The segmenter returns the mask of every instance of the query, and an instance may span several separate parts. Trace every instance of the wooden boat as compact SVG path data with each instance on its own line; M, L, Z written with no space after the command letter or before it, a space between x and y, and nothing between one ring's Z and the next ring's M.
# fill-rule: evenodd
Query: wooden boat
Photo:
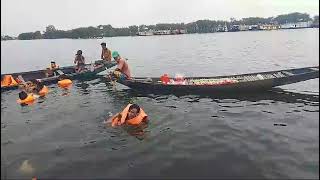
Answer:
M99 73L116 65L116 64L115 60L109 63L104 63L103 64L101 60L99 61L95 61L94 65L90 64L86 64L85 69L86 67L86 70L79 73L75 72L75 70L74 66L70 66L60 67L56 72L55 76L49 77L46 76L46 70L41 70L25 72L16 73L8 74L4 74L0 75L2 80L4 75L12 75L14 79L21 78L26 82L32 80L38 80L42 82L47 85L50 84L57 83L58 79L60 75L64 74L71 79L83 79L95 77L96 74ZM13 85L15 86L11 86L1 87L1 91L13 90L18 88L18 85Z
M254 73L247 74L224 76L206 77L185 77L183 82L175 82L172 78L168 84L164 84L159 78L147 78L137 77L130 79L132 80L118 81L118 82L135 90L139 90L145 92L159 93L182 92L193 92L216 93L244 92L254 91L258 91L270 89L273 87L305 81L311 79L319 78L319 66L315 66L313 67L309 67L274 71Z

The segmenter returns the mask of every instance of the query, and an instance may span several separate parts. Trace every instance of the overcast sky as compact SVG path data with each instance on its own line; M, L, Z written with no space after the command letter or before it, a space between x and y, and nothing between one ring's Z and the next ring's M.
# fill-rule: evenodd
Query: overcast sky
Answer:
M1 35L10 35L17 36L19 33L36 31L37 30L44 31L46 26L50 24L54 25L58 29L65 30L80 27L103 25L110 24L114 27L126 27L130 25L134 25L164 23L178 23L182 22L187 23L201 19L220 20L228 20L232 17L239 19L252 16L265 17L275 16L281 14L296 12L307 13L313 16L319 14L319 4L318 0L1 0Z

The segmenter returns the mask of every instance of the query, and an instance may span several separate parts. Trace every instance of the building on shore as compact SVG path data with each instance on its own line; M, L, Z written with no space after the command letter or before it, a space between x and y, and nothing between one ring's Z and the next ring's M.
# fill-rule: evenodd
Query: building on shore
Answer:
M186 34L187 32L187 30L177 29L175 30L171 30L171 34Z
M248 31L249 30L249 26L247 25L242 25L244 24L240 25L232 25L229 30L229 32L244 31Z
M171 30L156 30L158 31L154 31L154 35L170 35L171 34Z
M276 30L280 29L280 25L270 24L262 24L264 25L259 25L259 29L262 30Z
M216 29L216 32L228 32L228 28L226 22L224 26L223 27L220 23Z
M249 30L249 26L247 25L239 25L239 30L242 31L248 31Z
M306 22L287 23L279 25L281 26L281 29L291 29L306 28L310 28L312 25L312 21L308 21Z
M145 36L160 35L170 35L185 34L188 32L185 30L178 29L174 30L152 30L144 29L144 31L140 31L136 34L139 36Z
M240 31L240 25L232 25L229 30L229 32L235 32Z
M150 36L154 35L154 31L150 29L150 30L146 27L142 29L144 30L142 31L137 32L137 35L140 36Z
M248 30L251 31L255 31L260 30L259 27L259 25L250 25Z

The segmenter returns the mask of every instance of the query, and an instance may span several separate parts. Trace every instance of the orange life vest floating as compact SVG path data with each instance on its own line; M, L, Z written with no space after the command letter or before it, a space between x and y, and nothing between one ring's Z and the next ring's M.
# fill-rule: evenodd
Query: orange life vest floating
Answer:
M121 114L121 118L120 120L121 124L123 124L125 123L129 125L139 125L147 116L147 115L141 107L140 108L139 114L134 118L130 119L126 121L127 116L129 111L129 109L132 104L128 104L124 110L119 114ZM118 116L115 116L112 120L112 126L116 126L119 120Z
M4 75L4 77L2 81L1 82L1 87L5 87L10 86L18 85L18 84L14 78L13 79L12 75Z
M69 88L71 86L72 82L70 79L65 79L58 81L58 85L63 88Z
M43 88L39 91L39 95L42 97L46 95L47 93L48 95L49 90L47 86L43 86Z
M19 99L18 98L17 103L21 104L25 104L29 105L33 103L35 100L35 96L34 98L33 94L28 94L27 98L23 99L24 100Z

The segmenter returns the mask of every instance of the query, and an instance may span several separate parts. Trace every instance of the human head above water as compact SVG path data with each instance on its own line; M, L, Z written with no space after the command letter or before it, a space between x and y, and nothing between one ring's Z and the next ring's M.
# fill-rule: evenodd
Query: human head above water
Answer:
M44 84L43 83L38 81L39 80L31 80L32 83L36 85L36 90L39 91L44 87Z
M128 115L128 119L131 119L136 117L136 115L137 117L140 111L140 107L136 104L132 104L129 108Z
M27 94L25 91L21 91L19 94L19 98L22 100L26 99L28 95Z

